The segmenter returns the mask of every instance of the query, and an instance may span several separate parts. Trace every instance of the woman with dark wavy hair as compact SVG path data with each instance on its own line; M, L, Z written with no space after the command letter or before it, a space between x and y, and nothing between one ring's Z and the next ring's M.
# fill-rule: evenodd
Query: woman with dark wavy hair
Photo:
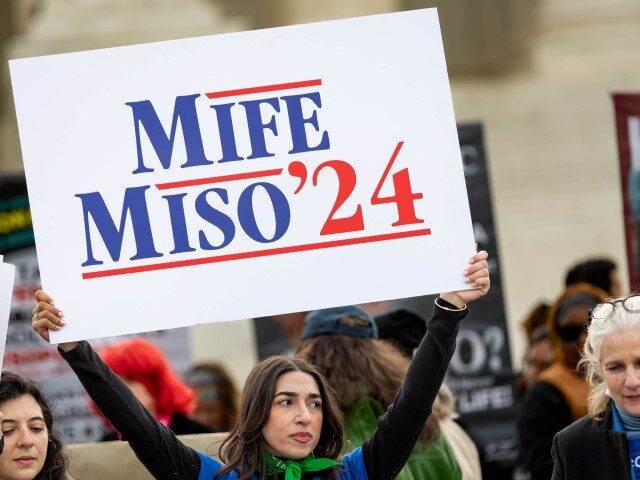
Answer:
M0 480L64 480L67 462L63 449L63 444L59 437L52 431L53 417L49 403L37 385L9 372L3 372L0 379L0 419L2 432L0 462Z
M218 474L218 478L237 469L240 478L249 478L256 471L267 472L265 452L270 447L282 458L297 458L301 453L307 454L308 445L317 441L312 455L332 459L337 458L342 447L343 420L334 392L320 372L309 363L297 357L275 356L260 362L252 371L247 379L243 392L241 409L238 419L221 447L221 457L225 464ZM303 399L307 405L308 417L299 422L293 433L289 430L287 410L291 410L299 389L289 388L294 385L309 393ZM330 479L337 478L331 474L322 477ZM291 381L281 382L290 374Z
M150 415L120 380L93 351L87 342L60 343L59 350L76 374L90 396L110 422L128 439L133 450L144 465L156 478L190 480L247 480L251 479L316 480L390 480L395 478L411 453L428 416L454 350L459 321L467 315L467 303L483 296L490 286L486 252L479 252L472 258L463 275L471 290L443 293L437 300L427 334L417 350L398 395L393 404L379 421L376 429L363 445L338 460L343 441L343 422L335 394L317 368L296 357L273 357L260 362L249 375L244 388L240 412L233 428L221 449L223 464L205 454L187 447L167 428ZM38 305L34 311L33 329L48 342L50 329L63 329L62 314L45 292L37 291Z

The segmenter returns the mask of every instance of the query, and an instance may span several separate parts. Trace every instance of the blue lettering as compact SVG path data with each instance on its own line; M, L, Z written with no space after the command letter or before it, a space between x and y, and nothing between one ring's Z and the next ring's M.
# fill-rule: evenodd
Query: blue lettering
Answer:
M207 201L207 194L211 192L215 192L225 204L228 204L228 197L226 189L216 188L212 188L200 193L196 199L195 205L196 211L203 219L219 228L223 234L223 241L220 245L212 246L208 241L205 234L202 230L199 233L200 248L207 250L214 250L223 248L229 244L233 239L235 235L235 225L230 217L211 206Z
M215 105L210 106L215 110L218 122L218 126L222 151L223 156L219 163L225 162L243 160L244 158L239 156L237 152L234 130L231 114L231 109L236 103L229 103L231 104Z
M290 209L286 197L279 188L272 184L263 182L259 182L249 186L241 193L238 204L238 215L241 226L250 238L261 243L270 243L278 240L287 232L290 222ZM265 238L260 231L256 222L253 206L253 192L258 185L264 188L270 198L274 210L275 220L275 231L273 237L270 239Z
M330 149L330 144L327 130L322 133L320 144L313 147L309 146L306 131L306 123L314 127L316 131L320 131L317 116L317 110L314 110L310 117L304 117L301 102L302 98L307 98L313 102L320 109L322 105L320 95L317 91L312 93L286 96L280 98L286 102L292 139L293 147L288 153L293 154L304 153L304 152Z
M195 248L190 247L183 203L183 199L187 194L183 193L181 194L163 196L163 198L167 200L169 208L174 242L174 249L169 253L172 254L195 251Z
M134 260L158 257L163 256L155 250L145 196L145 192L150 186L126 188L122 209L119 228L115 224L100 193L96 192L75 195L82 203L87 251L87 259L82 265L83 267L102 264L103 262L94 258L89 225L89 215L93 218L94 223L113 261L118 261L120 257L127 215L130 214L136 246L136 254L129 259Z
M180 121L185 143L187 159L182 168L194 166L210 165L214 163L205 157L200 129L195 104L195 100L201 95L196 94L176 97L171 127L170 135L167 135L150 101L129 102L125 103L132 108L137 147L138 165L133 174L150 172L154 169L144 165L140 133L140 124L142 124L163 168L167 170L170 166L178 121Z
M277 127L275 121L275 115L271 115L270 120L266 123L263 122L260 106L262 104L269 104L276 112L280 112L280 106L277 98L265 98L267 99L251 100L252 101L239 102L245 109L252 151L251 155L246 159L251 159L267 157L271 157L275 155L267 151L264 133L265 129L270 129L275 136L278 136Z

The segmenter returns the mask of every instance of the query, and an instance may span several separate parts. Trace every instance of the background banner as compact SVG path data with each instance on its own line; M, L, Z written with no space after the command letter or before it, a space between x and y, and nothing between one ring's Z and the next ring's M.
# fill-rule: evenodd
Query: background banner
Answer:
M491 288L488 294L473 304L459 331L456 350L452 359L445 382L450 386L456 396L459 421L477 444L482 463L484 477L494 479L510 478L510 472L517 458L516 409L516 393L509 348L502 282L500 272L499 246L494 224L489 173L485 155L482 125L478 123L459 124L458 131L475 237L479 248L489 251L489 265L491 276ZM408 306L424 315L430 315L435 297L429 296L398 301L394 306Z
M31 328L32 311L35 305L32 293L40 287L40 278L31 224L25 176L12 176L0 176L0 204L5 206L4 212L10 212L3 218L13 218L11 222L4 223L3 233L0 237L0 255L4 255L4 261L15 266L15 278L2 369L17 373L37 382L42 386L53 405L55 420L55 427L69 443L100 440L104 430L102 422L89 408L85 391L72 371L57 352L55 345L47 345ZM141 336L158 345L178 372L184 372L190 365L191 355L189 329L183 328L173 330L150 332ZM92 345L98 349L125 338L112 338L92 341Z
M640 287L640 91L636 92L614 93L613 98L615 111L619 158L621 187L623 198L623 209L629 278L631 291L637 291Z
M4 352L10 312L11 301L13 289L15 273L15 269L14 265L3 262L3 256L0 254L0 370L2 366L2 356Z

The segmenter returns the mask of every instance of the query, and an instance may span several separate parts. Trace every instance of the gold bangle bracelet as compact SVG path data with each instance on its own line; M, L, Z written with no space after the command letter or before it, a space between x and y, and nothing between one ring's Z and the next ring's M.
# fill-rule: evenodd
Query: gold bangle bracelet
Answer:
M464 307L460 309L455 309L449 308L439 304L438 301L441 298L437 296L434 302L437 307L447 311L456 312L461 312L467 309L467 305L464 305Z

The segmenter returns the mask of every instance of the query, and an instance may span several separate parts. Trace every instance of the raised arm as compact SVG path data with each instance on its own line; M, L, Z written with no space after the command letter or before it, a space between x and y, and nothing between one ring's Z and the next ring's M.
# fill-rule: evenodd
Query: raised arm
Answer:
M103 414L124 437L129 443L138 458L154 477L160 479L198 479L200 466L200 459L196 451L186 446L176 438L172 431L160 423L146 410L129 389L110 369L93 350L88 342L72 342L58 345L60 353L74 371L88 394ZM35 295L38 304L34 312L33 329L48 341L48 333L55 325L59 328L63 325L61 312L54 306L46 293L39 291Z
M372 435L363 445L363 458L370 479L389 480L395 478L406 462L422 432L425 423L431 412L432 406L444 377L450 360L455 348L455 341L459 323L467 314L466 304L486 294L490 284L486 252L482 251L477 253L471 260L471 264L464 273L466 282L476 289L441 294L436 303L433 316L427 326L427 332L414 356L401 388L385 415L378 422L378 426Z

